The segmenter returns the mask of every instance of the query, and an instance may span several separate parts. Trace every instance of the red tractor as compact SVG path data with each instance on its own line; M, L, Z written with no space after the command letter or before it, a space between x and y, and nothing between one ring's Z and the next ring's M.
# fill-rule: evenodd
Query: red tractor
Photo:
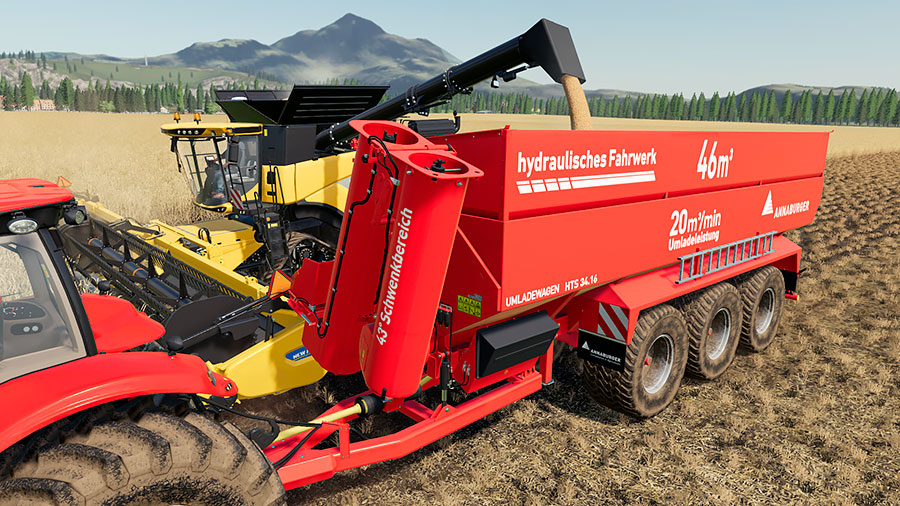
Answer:
M62 251L62 243L56 227L61 220L74 224L84 219L84 210L78 207L71 192L46 181L34 179L0 180L0 402L4 407L0 412L0 505L43 504L77 505L92 504L283 504L285 492L273 468L261 451L234 427L208 417L199 396L226 405L236 396L237 387L227 378L210 371L197 356L167 353L154 342L163 335L163 327L120 298L95 294L79 294Z

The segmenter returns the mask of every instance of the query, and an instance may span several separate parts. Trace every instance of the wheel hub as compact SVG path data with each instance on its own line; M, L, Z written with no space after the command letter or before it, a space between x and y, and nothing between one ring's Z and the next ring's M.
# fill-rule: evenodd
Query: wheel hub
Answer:
M757 334L763 334L768 330L773 320L775 307L775 293L771 288L767 288L762 295L757 306L755 317L755 329Z
M648 351L644 363L642 378L642 386L647 393L654 394L661 390L667 381L671 374L674 361L674 342L671 336L667 334L661 334L655 338Z
M716 360L723 354L727 346L732 327L732 318L729 310L723 307L716 312L709 326L706 347L706 355L711 360Z

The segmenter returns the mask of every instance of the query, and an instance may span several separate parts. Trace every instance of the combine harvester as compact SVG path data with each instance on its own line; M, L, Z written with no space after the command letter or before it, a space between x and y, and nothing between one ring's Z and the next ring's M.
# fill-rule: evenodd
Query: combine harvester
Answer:
M701 132L622 132L584 131L590 120L580 85L582 71L566 28L543 21L527 33L412 90L404 101L430 103L456 81L473 85L496 71L535 61L532 33L542 31L557 50L540 65L568 89L574 131L527 131L507 129L426 137L399 123L371 119L371 112L321 131L316 141L325 146L355 138L348 195L333 259L305 259L280 290L274 277L265 294L202 325L183 315L192 308L197 321L225 300L221 294L188 303L167 319L165 343L172 354L196 344L225 342L257 325L258 314L294 313L301 319L283 331L296 332L292 346L303 346L317 366L338 375L361 373L368 389L341 401L315 419L305 423L256 417L269 424L247 434L265 453L287 490L325 479L340 471L404 456L552 383L554 346L573 345L584 362L584 384L589 394L601 403L636 417L653 417L673 401L685 372L707 379L719 377L732 362L740 342L758 352L774 340L785 300L797 298L801 248L781 234L812 222L822 194L827 133ZM412 425L371 439L351 438L355 418L395 412L408 416ZM121 243L96 245L100 255L140 264L149 272L176 252L122 253ZM229 398L186 395L196 410L235 411ZM31 467L22 464L0 491L28 490ZM237 370L232 379L243 390L243 378L270 370ZM122 221L119 232L154 235ZM450 402L451 389L467 394L461 403ZM1 449L25 437L19 433L0 442ZM291 371L271 356L271 365L287 376ZM396 107L389 101L373 109Z
M306 258L322 261L334 258L355 152L351 144L357 134L347 124L352 119L392 119L413 113L427 114L431 108L485 80L510 81L529 67L541 67L560 83L566 70L579 77L569 77L570 93L581 93L582 70L568 29L544 19L522 35L409 89L405 94L383 102L385 86L296 86L290 91L219 91L219 102L234 123L184 122L162 125L162 132L169 137L179 168L187 177L196 207L227 215L220 219L175 226L155 220L141 226L94 202L84 202L90 220L82 225L62 227L67 250L81 280L110 282L111 291L166 325L168 335L191 335L231 317L232 325L203 338L184 340L184 351L201 355L216 371L240 382L242 397L258 397L314 383L326 373L302 346L304 321L283 304L260 303L246 311L245 305L289 286L291 276ZM428 135L457 132L460 121L422 119L409 122L409 127ZM238 325L232 317L235 310L244 315Z

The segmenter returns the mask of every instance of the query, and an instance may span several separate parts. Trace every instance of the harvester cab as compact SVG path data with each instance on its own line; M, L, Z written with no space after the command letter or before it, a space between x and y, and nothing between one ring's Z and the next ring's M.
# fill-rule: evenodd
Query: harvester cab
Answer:
M175 155L178 169L185 177L192 195L194 205L207 210L226 214L246 209L246 204L258 192L259 178L259 136L262 127L258 124L210 123L198 122L194 125L166 124L161 127L163 133L171 137L171 150Z

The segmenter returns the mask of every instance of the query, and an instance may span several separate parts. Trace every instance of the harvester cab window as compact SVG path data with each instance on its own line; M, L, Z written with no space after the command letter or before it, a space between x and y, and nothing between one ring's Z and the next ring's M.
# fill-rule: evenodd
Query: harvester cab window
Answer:
M71 307L66 299L63 285L37 232L23 235L0 236L0 383L19 376L86 356L86 351Z
M244 136L236 136L228 145L226 160L236 160L236 162L228 162L228 169L226 173L230 184L241 196L246 196L258 182L259 174L258 162L259 158L259 140L257 135L248 135ZM231 152L236 149L236 153Z
M189 181L192 194L198 204L206 206L217 206L231 201L232 189L242 196L247 195L258 182L258 138L254 136L242 136L238 143L224 142L226 138L179 138L177 144L177 152ZM235 150L237 162L229 162L228 150Z

